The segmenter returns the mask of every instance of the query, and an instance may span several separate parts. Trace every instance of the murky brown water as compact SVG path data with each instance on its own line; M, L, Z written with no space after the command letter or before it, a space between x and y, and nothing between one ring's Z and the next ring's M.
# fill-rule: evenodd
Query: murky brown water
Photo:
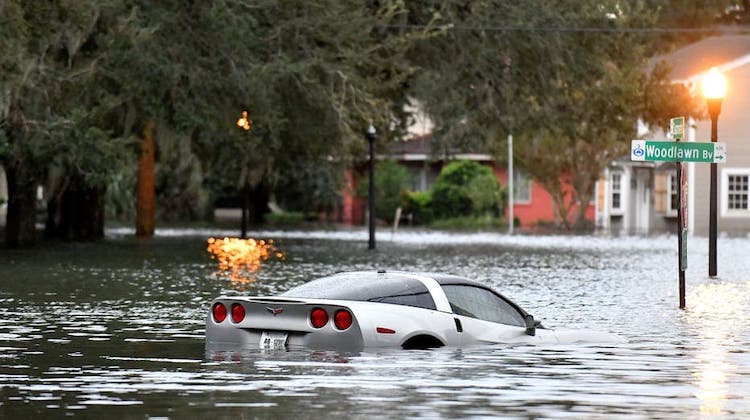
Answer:
M234 283L227 277L215 275L216 263L206 252L206 238L217 231L162 231L154 241L138 241L114 231L104 243L69 244L22 251L0 250L0 418L26 418L34 416L199 417L409 417L598 418L612 415L641 418L750 418L750 257L750 239L719 239L719 279L707 280L705 238L689 240L688 310L677 310L676 238L509 237L502 235L464 235L405 233L380 235L377 252L367 252L365 232L258 232L256 238L273 239L286 258L266 260L253 283ZM621 346L496 346L426 351L381 350L352 354L304 351L277 352L247 351L204 352L203 321L210 299L222 293L274 294L313 277L341 271L375 268L444 271L475 278L501 290L550 327L591 328L620 334L630 341Z

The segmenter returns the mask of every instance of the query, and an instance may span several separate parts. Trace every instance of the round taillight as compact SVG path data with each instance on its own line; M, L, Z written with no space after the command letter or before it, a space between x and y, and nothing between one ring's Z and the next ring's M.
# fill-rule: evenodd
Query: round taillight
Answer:
M352 324L352 314L348 311L342 309L337 311L334 315L334 323L337 329L341 330L345 330L349 328Z
M212 310L212 312L214 320L216 323L220 323L224 321L225 320L227 315L227 311L226 307L223 303L217 302L213 305Z
M245 310L243 306L241 304L237 303L233 303L231 307L231 314L233 322L238 323L242 322L244 320L245 316Z
M321 328L327 324L329 318L327 313L324 309L320 308L314 308L310 314L310 319L311 325L315 328Z

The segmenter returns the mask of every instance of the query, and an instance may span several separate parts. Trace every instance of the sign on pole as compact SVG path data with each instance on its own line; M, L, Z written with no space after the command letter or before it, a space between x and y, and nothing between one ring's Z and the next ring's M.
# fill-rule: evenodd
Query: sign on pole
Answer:
M670 119L670 132L672 140L678 141L684 139L685 133L685 117L676 117Z
M688 187L687 164L683 162L680 162L678 168L678 174L677 178L678 186L679 208L678 207L679 216L677 225L681 240L679 254L680 252L680 270L687 270L687 238L688 228L687 224L688 216L687 212L688 194Z
M702 142L682 142L662 141L632 140L631 145L631 161L657 161L680 162L726 163L727 148L725 143Z

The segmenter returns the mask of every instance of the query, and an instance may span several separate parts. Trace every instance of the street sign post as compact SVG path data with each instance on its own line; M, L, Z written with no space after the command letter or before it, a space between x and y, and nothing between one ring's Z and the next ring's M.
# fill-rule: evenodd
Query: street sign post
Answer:
M700 142L681 142L665 141L631 140L631 161L656 161L679 162L726 163L727 148L725 143Z
M678 141L684 139L685 129L685 117L676 117L670 119L670 133L673 140Z
M631 140L631 161L676 162L677 179L676 180L678 191L677 197L678 205L677 231L678 241L679 298L680 309L685 309L685 272L687 265L687 180L686 162L714 163L725 163L727 158L727 148L725 143L711 142L681 142L685 137L685 117L678 117L670 119L669 135L674 141Z

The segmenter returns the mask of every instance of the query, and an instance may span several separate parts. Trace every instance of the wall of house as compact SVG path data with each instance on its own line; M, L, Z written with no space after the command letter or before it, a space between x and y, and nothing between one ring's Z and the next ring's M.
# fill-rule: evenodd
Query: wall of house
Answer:
M514 217L518 219L521 227L533 227L542 224L551 224L555 222L554 204L551 195L538 183L532 180L531 183L531 198L529 202L518 202L514 203ZM508 176L506 168L495 168L495 172L501 185L507 186ZM585 213L585 218L593 223L595 210L595 206L590 203ZM569 217L572 223L575 219L578 206L574 206ZM507 208L504 216L507 218L509 214ZM567 188L571 188L568 184Z
M356 196L356 189L359 182L360 172L354 169L347 169L344 174L345 185L341 192L342 200L341 206L338 217L339 222L348 225L356 225L364 223L364 214L366 201Z
M531 193L529 202L516 202L514 206L514 217L518 219L522 228L528 228L546 224L552 224L555 220L554 207L551 195L538 183L531 181ZM356 197L356 189L364 173L364 168L354 168L346 171L345 176L346 185L342 191L342 203L338 220L345 224L357 225L365 223L366 200ZM432 163L426 163L422 161L406 161L400 163L406 167L414 178L415 184L412 188L423 190L430 189L442 166L442 162ZM507 186L507 170L503 168L498 168L488 162L481 162L492 168L502 186ZM585 218L593 223L595 210L591 203L586 209ZM569 218L572 223L575 219L577 206L574 206ZM508 214L506 208L505 218Z
M741 215L731 216L726 213L726 195L722 193L727 172L732 171L750 171L750 101L750 64L748 64L724 73L728 81L727 95L723 102L718 121L718 141L727 144L727 162L718 164L718 188L717 195L718 221L717 226L719 234L740 235L750 234L750 210ZM707 236L709 223L710 177L710 163L695 163L694 184L694 233L699 236ZM696 123L696 142L710 142L711 126L710 118Z
M670 176L676 173L676 167L674 163L670 163L659 166L654 172L651 213L650 217L651 223L650 234L667 233L674 233L678 231L677 224L677 211L672 211L670 202L672 197L670 195L671 192L669 184L671 181Z

